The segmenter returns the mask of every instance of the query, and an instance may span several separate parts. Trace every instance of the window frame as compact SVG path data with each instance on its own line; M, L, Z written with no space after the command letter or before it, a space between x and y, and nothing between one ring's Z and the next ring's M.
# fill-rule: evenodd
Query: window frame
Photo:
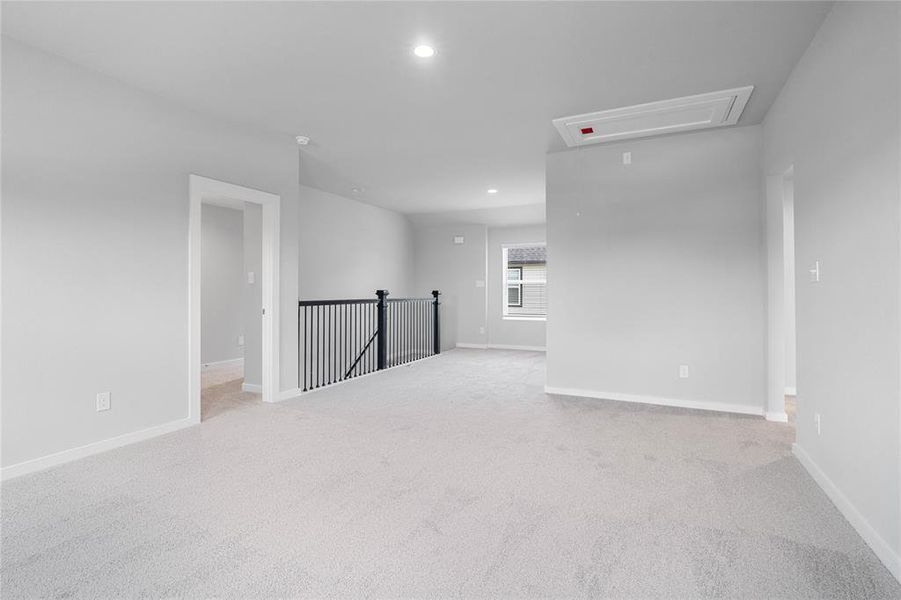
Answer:
M546 242L538 242L520 243L502 244L501 269L502 275L500 283L502 294L502 319L513 321L547 321L547 312L541 315L512 314L508 311L512 308L518 308L522 306L523 298L523 286L524 284L522 267L508 267L508 250L514 248L546 247ZM520 290L520 305L509 306L508 279L507 268L515 268L520 269L520 282L517 284ZM529 283L537 283L545 286L545 294L546 290L547 282L546 278L542 281L529 281ZM545 262L545 268L547 268L547 262Z
M506 303L507 308L521 308L523 305L523 266L513 267L506 266L505 274L507 294ZM518 288L518 303L514 304L510 303L509 292L511 288ZM518 283L511 284L509 277L509 271L516 270L519 272Z

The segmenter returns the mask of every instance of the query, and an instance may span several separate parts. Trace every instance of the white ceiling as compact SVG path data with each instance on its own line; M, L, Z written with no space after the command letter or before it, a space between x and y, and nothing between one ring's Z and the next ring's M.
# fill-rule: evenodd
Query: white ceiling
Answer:
M566 148L551 124L553 118L747 85L756 86L739 125L758 124L828 11L829 3L807 2L632 3L506 2L339 3L235 2L2 2L2 33L196 109L282 135L309 135L314 141L303 149L301 180L309 185L407 213L462 211L464 215L516 204L530 215L545 196L545 153ZM413 57L411 47L421 41L435 45L439 54L429 61ZM501 190L497 195L485 194L489 186Z

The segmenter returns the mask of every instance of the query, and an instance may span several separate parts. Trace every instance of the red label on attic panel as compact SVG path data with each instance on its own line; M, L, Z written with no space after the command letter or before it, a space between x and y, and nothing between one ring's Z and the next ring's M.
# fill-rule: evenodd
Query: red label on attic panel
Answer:
M588 135L593 133L594 131L592 127L585 127L580 129L581 133L584 135Z

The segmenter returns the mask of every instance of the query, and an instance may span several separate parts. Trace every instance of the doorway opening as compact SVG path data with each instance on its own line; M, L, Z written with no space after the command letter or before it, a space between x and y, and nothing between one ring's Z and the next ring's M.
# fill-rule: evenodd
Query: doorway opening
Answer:
M795 228L794 221L794 175L793 168L789 168L783 175L782 187L783 241L784 346L785 356L784 379L785 410L789 424L794 424L797 411L797 376L796 323Z
M278 277L280 196L196 175L189 175L190 228L189 267L189 418L195 422L251 402L276 402L278 391Z
M262 235L262 205L228 198L202 199L201 223L201 421L219 414L261 401L262 383Z
M795 242L795 185L794 168L790 167L783 172L767 177L767 208L768 282L768 390L766 413L767 420L794 423L797 407L796 285Z

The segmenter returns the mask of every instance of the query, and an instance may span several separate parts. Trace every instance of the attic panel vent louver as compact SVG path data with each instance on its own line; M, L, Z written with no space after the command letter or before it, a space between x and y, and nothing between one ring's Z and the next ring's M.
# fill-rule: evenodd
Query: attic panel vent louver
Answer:
M737 123L753 90L753 86L738 88L579 115L554 119L553 123L567 144L571 147L701 129L732 125Z

